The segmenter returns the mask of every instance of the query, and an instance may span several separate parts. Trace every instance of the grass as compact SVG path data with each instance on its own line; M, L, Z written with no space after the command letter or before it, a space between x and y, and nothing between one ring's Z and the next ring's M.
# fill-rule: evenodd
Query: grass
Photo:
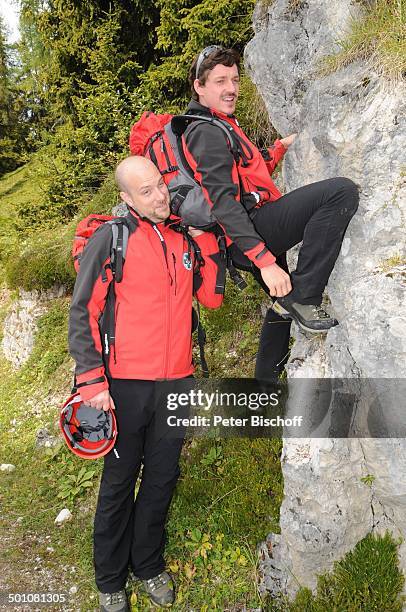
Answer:
M317 590L314 596L309 589L301 589L294 603L288 604L282 602L271 605L266 609L270 612L284 611L297 612L402 612L402 607L406 600L400 595L404 582L404 578L398 566L397 550L399 545L390 534L376 536L369 534L355 546L354 550L348 553L342 560L335 562L333 571L318 577Z
M232 281L228 278L224 302L220 310L212 310L202 309L202 322L205 328L207 336L206 355L208 362L211 377L223 378L254 377L255 360L258 347L258 340L262 324L261 303L265 296L264 292L258 286L251 275L242 273L249 286L243 291L238 290ZM198 362L198 351L194 353Z
M53 435L57 435L56 422L60 401L67 395L72 363L67 355L65 341L69 300L60 297L41 319L35 349L29 361L18 373L13 373L3 360L1 364L0 401L0 425L2 440L0 461L17 465L12 474L0 474L5 525L13 537L14 546L8 546L3 555L10 568L22 567L29 559L40 559L37 563L59 579L65 592L72 584L78 585L81 610L94 610L95 594L92 561L92 521L102 461L92 463L91 487L85 488L74 499L63 501L57 497L66 484L68 474L78 474L84 463L61 446L56 449L38 449L35 444L36 430L45 426ZM257 607L260 603L256 586L256 543L265 537L269 529L278 530L279 509L282 496L282 481L279 460L280 442L276 440L257 439L195 440L185 443L182 461L182 475L171 508L168 526L169 542L167 549L168 562L178 584L178 605L173 610L208 609L225 609L233 605ZM14 581L13 588L20 590L25 579L25 590L38 589L37 574L22 579L19 571L10 577ZM73 520L61 528L54 527L53 520L66 503L73 513ZM134 610L148 610L148 604L139 589L135 587ZM215 462L211 450L216 447Z
M71 249L75 228L79 220L91 213L108 213L118 200L112 176L108 176L97 193L92 196L84 193L82 206L74 219L62 224L48 223L41 225L30 225L28 213L24 220L16 213L17 209L40 208L43 198L43 193L35 176L39 173L40 162L38 156L34 156L28 164L0 179L0 236L2 247L0 258L5 270L5 275L8 286L13 289L21 287L26 290L45 290L57 285L64 285L68 291L72 290L76 276L71 259Z
M280 440L228 438L224 439L192 439L185 443L181 462L182 474L171 506L168 523L169 542L166 551L168 566L176 579L178 596L174 611L244 610L261 607L270 611L312 612L337 611L361 612L370 611L400 612L399 594L403 579L398 569L396 544L390 537L376 538L369 536L336 565L333 572L320 578L317 593L313 596L307 588L300 591L295 601L262 602L257 591L258 575L256 545L270 531L278 532L279 512L283 489L279 458L281 447ZM15 464L16 470L9 474L0 473L3 533L9 538L0 547L7 569L5 576L11 589L19 592L39 590L41 579L55 592L67 592L72 586L78 590L71 603L74 608L87 612L95 609L97 596L94 584L92 560L92 525L102 461L91 463L90 487L83 487L77 495L62 501L57 495L67 486L69 474L78 475L83 468L83 461L70 454L64 445L53 449L38 449L35 443L37 429L45 426L52 435L57 435L56 420L60 403L68 394L72 363L65 350L69 299L61 298L53 302L48 312L41 318L34 352L25 366L16 374L4 361L0 361L0 428L2 443L0 462ZM237 306L232 321L238 328L248 321L256 295L251 295L247 301L241 294L236 300ZM138 584L132 584L132 612L151 609ZM64 505L72 509L73 519L59 529L53 520ZM220 321L206 319L216 344L221 343ZM210 364L214 369L218 366L217 357ZM231 334L231 321L229 327L225 334Z
M268 112L265 103L256 86L247 75L242 73L240 83L240 94L236 111L236 115L242 128L251 141L257 144L259 148L269 147L277 137L275 130L271 124Z
M0 253L0 259L3 263L10 255L14 253L17 247L17 235L15 225L17 218L17 205L28 207L40 202L42 195L41 189L33 178L37 165L34 160L20 168L4 176L0 180L0 239L2 247Z
M363 17L351 20L349 32L345 38L339 42L341 49L337 54L325 58L320 74L329 74L342 68L357 60L365 60L380 74L394 81L399 81L406 77L406 0L373 0L369 2L363 2L365 10Z

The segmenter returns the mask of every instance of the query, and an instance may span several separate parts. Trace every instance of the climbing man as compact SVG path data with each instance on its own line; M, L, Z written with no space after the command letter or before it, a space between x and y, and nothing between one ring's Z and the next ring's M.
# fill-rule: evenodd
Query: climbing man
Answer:
M290 327L293 318L307 332L324 332L339 323L321 307L323 292L338 256L346 229L358 206L358 188L350 179L341 177L327 179L301 187L282 196L271 178L271 174L297 136L292 134L275 142L270 148L261 151L249 140L240 127L234 113L239 92L240 56L235 50L212 45L204 49L193 62L188 77L193 97L186 111L187 115L195 115L197 119L190 121L183 135L184 154L197 180L201 185L213 214L224 231L229 243L229 253L235 266L251 272L264 289L274 300L266 315L261 334L256 365L256 379L276 380L281 373L288 358ZM237 160L231 149L224 131L214 124L198 120L199 116L219 118L232 127L234 136L239 140L240 152ZM290 275L286 261L286 251L302 241L296 269Z
M165 521L179 472L179 460L182 444L181 437L161 435L155 426L157 420L154 393L158 380L188 378L193 372L191 332L192 328L192 294L204 305L214 309L221 305L223 296L215 291L217 273L218 247L215 235L191 229L188 235L170 215L168 190L155 164L144 158L133 156L125 159L116 167L116 179L121 198L129 206L126 218L129 234L121 282L113 282L111 262L112 227L105 223L93 235L83 252L71 306L69 328L70 351L76 363L76 381L83 400L92 407L102 410L115 409L118 436L116 445L105 457L94 523L94 562L101 612L124 612L129 610L125 586L130 568L143 585L152 603L168 607L175 599L174 586L164 562ZM115 305L108 314L114 318L115 342L106 352L98 324L108 308L111 285L114 289ZM141 464L143 468L140 486L134 502L134 491Z

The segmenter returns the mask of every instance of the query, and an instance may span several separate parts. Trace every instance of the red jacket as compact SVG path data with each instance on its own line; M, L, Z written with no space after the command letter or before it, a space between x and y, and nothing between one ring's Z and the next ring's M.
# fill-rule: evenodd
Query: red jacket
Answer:
M80 391L83 399L89 399L109 386L105 377L104 357L107 361L111 378L156 380L183 378L193 373L191 328L192 322L192 298L194 287L197 299L205 306L215 309L222 304L223 295L215 293L219 258L217 241L213 234L205 233L195 238L205 261L199 273L188 255L188 244L183 234L176 232L168 222L157 224L130 214L129 223L129 237L122 281L115 284L115 343L108 355L103 357L103 349L99 326L99 320L103 311L112 275L109 267L111 242L111 228L105 225L98 229L84 250L71 304L69 328L69 346L71 354L76 362L76 375L78 384L103 377L103 381L81 387Z
M227 115L204 106L193 100L187 108L187 114L216 116L230 124L239 138L248 158L246 167L240 159L238 167L230 150L225 136L221 129L207 122L193 123L187 128L183 138L185 156L195 175L196 179L201 186L214 215L224 230L230 242L235 242L239 249L260 269L275 262L275 257L266 247L262 239L256 231L244 207L235 202L241 199L241 188L244 193L256 192L259 196L259 205L280 198L281 194L271 179L271 174L286 151L280 140L276 140L273 146L267 150L264 156L243 132L234 116Z

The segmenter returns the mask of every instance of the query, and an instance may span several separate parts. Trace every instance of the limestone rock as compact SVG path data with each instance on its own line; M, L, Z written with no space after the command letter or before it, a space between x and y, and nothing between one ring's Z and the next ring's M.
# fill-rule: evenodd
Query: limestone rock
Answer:
M65 292L64 287L56 287L53 289L42 292L35 290L29 292L22 289L19 290L19 298L13 303L4 323L4 333L1 345L2 350L6 359L10 361L15 368L21 367L28 359L33 349L38 318L46 312L50 300L63 296Z
M60 511L54 522L55 524L60 526L66 522L71 520L72 516L71 511L70 513L69 509L65 508Z
M42 428L37 431L36 436L36 447L38 448L42 447L49 448L56 446L61 443L60 439L53 436L50 433L46 428Z
M293 326L295 342L287 369L289 377L375 378L401 378L405 376L406 350L405 248L406 184L406 154L404 145L406 92L404 83L388 83L365 62L357 61L328 76L320 76L320 60L338 49L336 41L345 38L351 19L361 15L364 8L361 2L318 0L294 3L287 0L275 0L267 7L258 1L254 16L255 36L245 50L245 64L263 96L273 124L282 137L296 131L299 135L284 159L283 180L287 192L311 182L335 176L347 176L360 186L360 206L347 231L337 263L328 285L329 310L340 322L339 326L330 330L326 337L304 335ZM263 590L294 594L300 584L314 589L317 575L326 571L370 531L380 532L387 529L406 538L406 441L402 439L329 439L294 440L284 441L283 466L285 494L281 509L281 536L271 534L260 548ZM400 550L401 565L406 569L406 548L404 543ZM371 475L371 487L360 479Z
M13 472L15 469L15 465L11 464L1 464L0 467L0 471L5 472Z

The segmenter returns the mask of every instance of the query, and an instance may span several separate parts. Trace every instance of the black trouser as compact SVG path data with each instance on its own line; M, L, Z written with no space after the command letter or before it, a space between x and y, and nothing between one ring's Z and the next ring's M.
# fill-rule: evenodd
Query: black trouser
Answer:
M157 575L164 570L165 523L170 503L179 474L179 460L183 439L157 433L154 396L156 382L151 381L115 379L111 381L110 391L115 403L118 432L118 438L114 449L105 456L102 476L94 524L94 559L96 582L99 591L107 593L116 592L125 586L129 565L138 578L147 579ZM142 462L143 468L140 487L134 502L134 489Z
M358 206L358 188L350 179L338 177L314 183L297 189L283 196L275 202L267 203L257 210L252 220L256 229L272 253L276 256L278 265L288 272L285 252L303 240L299 253L296 270L291 273L292 289L291 297L297 302L305 304L320 304L323 292L338 256L346 229ZM290 329L290 321L284 320L270 308L265 318L261 334L256 366L256 378L264 380L275 379L281 372L288 358ZM258 270L233 243L231 247L231 256L236 267L251 271L264 289L269 294Z

